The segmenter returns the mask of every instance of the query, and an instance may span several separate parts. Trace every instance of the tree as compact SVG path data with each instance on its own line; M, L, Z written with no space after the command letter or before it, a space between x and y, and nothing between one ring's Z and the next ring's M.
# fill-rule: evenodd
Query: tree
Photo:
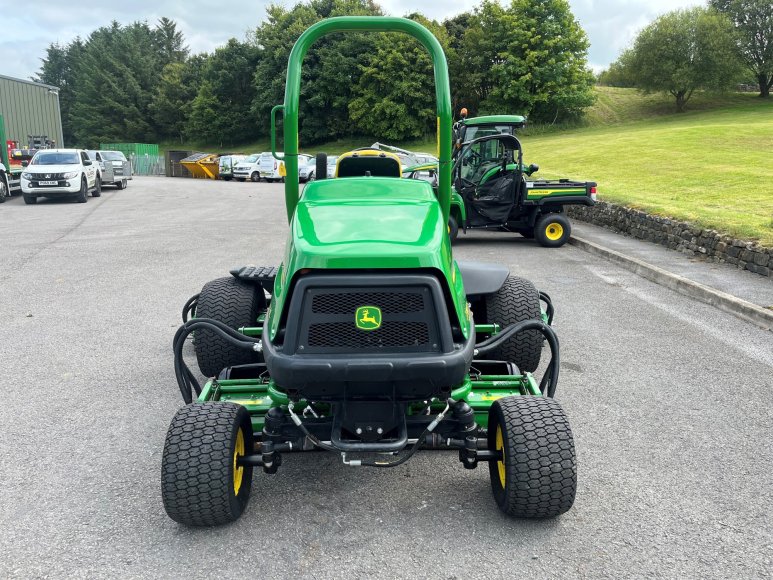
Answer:
M415 39L403 33L388 33L376 35L374 51L366 55L360 68L361 74L354 96L349 105L349 113L359 132L389 140L417 139L436 133L437 118L432 58L425 48ZM442 25L413 13L410 18L422 24L430 30L445 48L449 43L447 34Z
M177 26L175 22L165 17L159 19L156 27L153 32L154 41L154 45L159 54L159 59L163 66L172 63L184 63L190 51L185 44L183 32L177 30Z
M598 84L607 86L628 88L636 86L636 80L631 73L631 61L633 54L630 49L626 49L618 58L616 61L610 64L609 68L600 73L597 80Z
M647 92L665 92L675 97L677 110L681 112L695 90L700 89L720 91L730 88L736 83L739 65L736 55L731 25L727 18L710 9L694 8L689 10L677 10L661 16L640 32L634 43L630 60L630 71L638 87Z
M157 131L161 137L178 139L182 142L191 111L193 101L197 95L201 82L204 67L208 59L208 55L197 55L190 58L185 63L177 62L168 63L163 69L160 80L153 98L150 108Z
M587 67L587 52L589 44L586 35L574 17L566 0L513 0L507 8L491 0L485 0L475 11L475 23L465 34L462 51L469 56L468 73L480 99L481 112L498 113L521 113L538 122L552 122L568 120L581 116L583 110L593 103L593 74Z
M201 84L197 94L191 105L191 110L186 135L190 138L200 142L232 145L242 143L255 138L258 134L254 125L249 122L251 106L254 98L253 77L258 60L258 49L252 42L240 42L231 37L224 47L218 48L203 67Z
M76 96L77 85L75 80L77 64L84 49L84 45L81 38L77 38L69 44L65 46L53 42L47 49L46 58L42 59L42 68L34 80L43 83L59 87L59 99L63 131L64 144L72 144L74 140L74 124L72 120L72 111Z
M730 18L733 23L737 34L736 40L740 56L754 76L759 86L760 97L766 98L770 96L770 91L773 86L773 2L769 0L710 0L710 5Z
M355 129L349 118L348 106L361 73L359 67L366 55L373 50L375 35L367 33L326 36L318 40L309 50L304 61L300 96L299 129L301 142L312 143L352 135ZM252 109L262 134L267 134L269 124L269 113L273 105L283 102L288 58L293 45L300 35L310 26L323 18L348 15L380 15L382 10L371 0L313 0L309 3L298 3L290 10L278 5L270 5L267 9L268 19L256 29L255 37L261 54L254 81L256 95Z

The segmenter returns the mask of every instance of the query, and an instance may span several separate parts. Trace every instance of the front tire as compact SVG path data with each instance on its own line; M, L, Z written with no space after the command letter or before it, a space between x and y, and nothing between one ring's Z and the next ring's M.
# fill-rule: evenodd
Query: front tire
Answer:
M23 193L23 197L25 204L29 205L33 205L37 203L38 199L36 196L29 195Z
M164 507L170 518L182 524L190 526L215 526L232 522L240 517L247 505L251 490L252 466L238 466L238 458L254 451L254 440L249 413L241 405L225 402L207 402L189 405L179 410L174 417L167 433L162 460L161 488Z
M258 182L260 181L260 177L258 172L253 172L250 176L250 180L253 182Z
M81 180L81 189L75 197L75 201L79 203L86 203L88 199L88 187L87 182L85 176Z
M541 309L539 293L529 280L509 275L502 286L497 292L485 296L486 322L499 324L503 328L514 323L532 319L541 320ZM539 366L543 341L543 335L537 330L528 330L513 336L492 351L486 358L493 360L502 360L515 363L521 371L534 372Z
M566 415L558 402L550 398L523 395L502 398L494 402L489 411L488 436L489 449L502 453L501 461L489 461L489 467L492 490L496 503L503 512L513 517L539 519L552 518L564 513L572 507L576 495L577 479L576 457L572 432Z
M233 277L225 277L211 281L204 285L197 302L196 318L211 318L219 321L236 330L243 326L256 326L259 311L265 307L265 297L261 287L243 282ZM194 332L194 347L199 367L203 375L210 377L216 376L224 368L232 366L260 362L260 356L256 353L238 348L210 330L200 329Z
M536 239L542 246L547 247L556 248L565 244L571 235L571 225L569 220L564 214L558 213L550 213L541 217L535 225L534 231Z

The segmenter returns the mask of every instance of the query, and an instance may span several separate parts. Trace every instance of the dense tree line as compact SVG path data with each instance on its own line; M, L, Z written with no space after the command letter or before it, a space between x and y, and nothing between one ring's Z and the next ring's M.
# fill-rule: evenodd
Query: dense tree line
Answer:
M268 136L270 107L283 101L287 59L294 42L307 27L324 18L345 15L383 15L375 0L312 0L287 8L272 4L267 10L267 19L242 41L233 38L210 54L191 54L175 22L164 17L153 26L143 21L125 25L114 22L66 45L50 44L36 80L59 86L66 144L92 146L105 141L150 142L174 140L233 146ZM454 108L467 107L471 114L524 114L539 124L577 119L592 102L592 76L587 67L588 41L565 0L514 0L503 6L493 0L484 0L475 9L438 23L417 13L408 16L430 29L444 47L449 64ZM325 36L310 49L302 69L300 134L302 145L357 135L389 140L420 138L435 133L436 120L431 58L416 40L402 34L358 34Z

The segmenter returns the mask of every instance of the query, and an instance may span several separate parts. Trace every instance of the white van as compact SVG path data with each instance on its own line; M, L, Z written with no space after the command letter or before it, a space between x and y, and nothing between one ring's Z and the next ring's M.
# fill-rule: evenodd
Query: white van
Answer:
M219 159L219 175L222 180L229 181L234 177L234 171L239 162L243 160L248 156L245 155L222 155Z
M255 182L260 181L260 176L258 164L261 154L251 154L238 162L237 164L233 166L233 177L242 182L249 178L251 181Z
M260 154L258 165L260 174L260 178L269 181L284 181L286 174L286 170L284 162L276 160L273 156L271 152L265 152ZM283 153L279 152L277 154L281 157Z

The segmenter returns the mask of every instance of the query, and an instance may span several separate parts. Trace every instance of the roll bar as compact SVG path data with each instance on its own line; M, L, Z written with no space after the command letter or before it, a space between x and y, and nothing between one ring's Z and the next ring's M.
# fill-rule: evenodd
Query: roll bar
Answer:
M284 104L275 106L271 113L271 150L274 157L285 162L286 169L285 186L285 198L288 221L292 220L299 198L298 143L298 118L302 61L310 46L321 37L330 33L363 31L402 32L414 37L427 49L433 60L437 107L439 148L438 197L445 223L449 216L451 192L452 114L448 69L445 55L440 44L431 32L419 23L405 18L370 16L349 16L325 19L313 25L304 32L295 43L289 56ZM283 111L284 125L284 155L281 159L276 152L276 112Z

